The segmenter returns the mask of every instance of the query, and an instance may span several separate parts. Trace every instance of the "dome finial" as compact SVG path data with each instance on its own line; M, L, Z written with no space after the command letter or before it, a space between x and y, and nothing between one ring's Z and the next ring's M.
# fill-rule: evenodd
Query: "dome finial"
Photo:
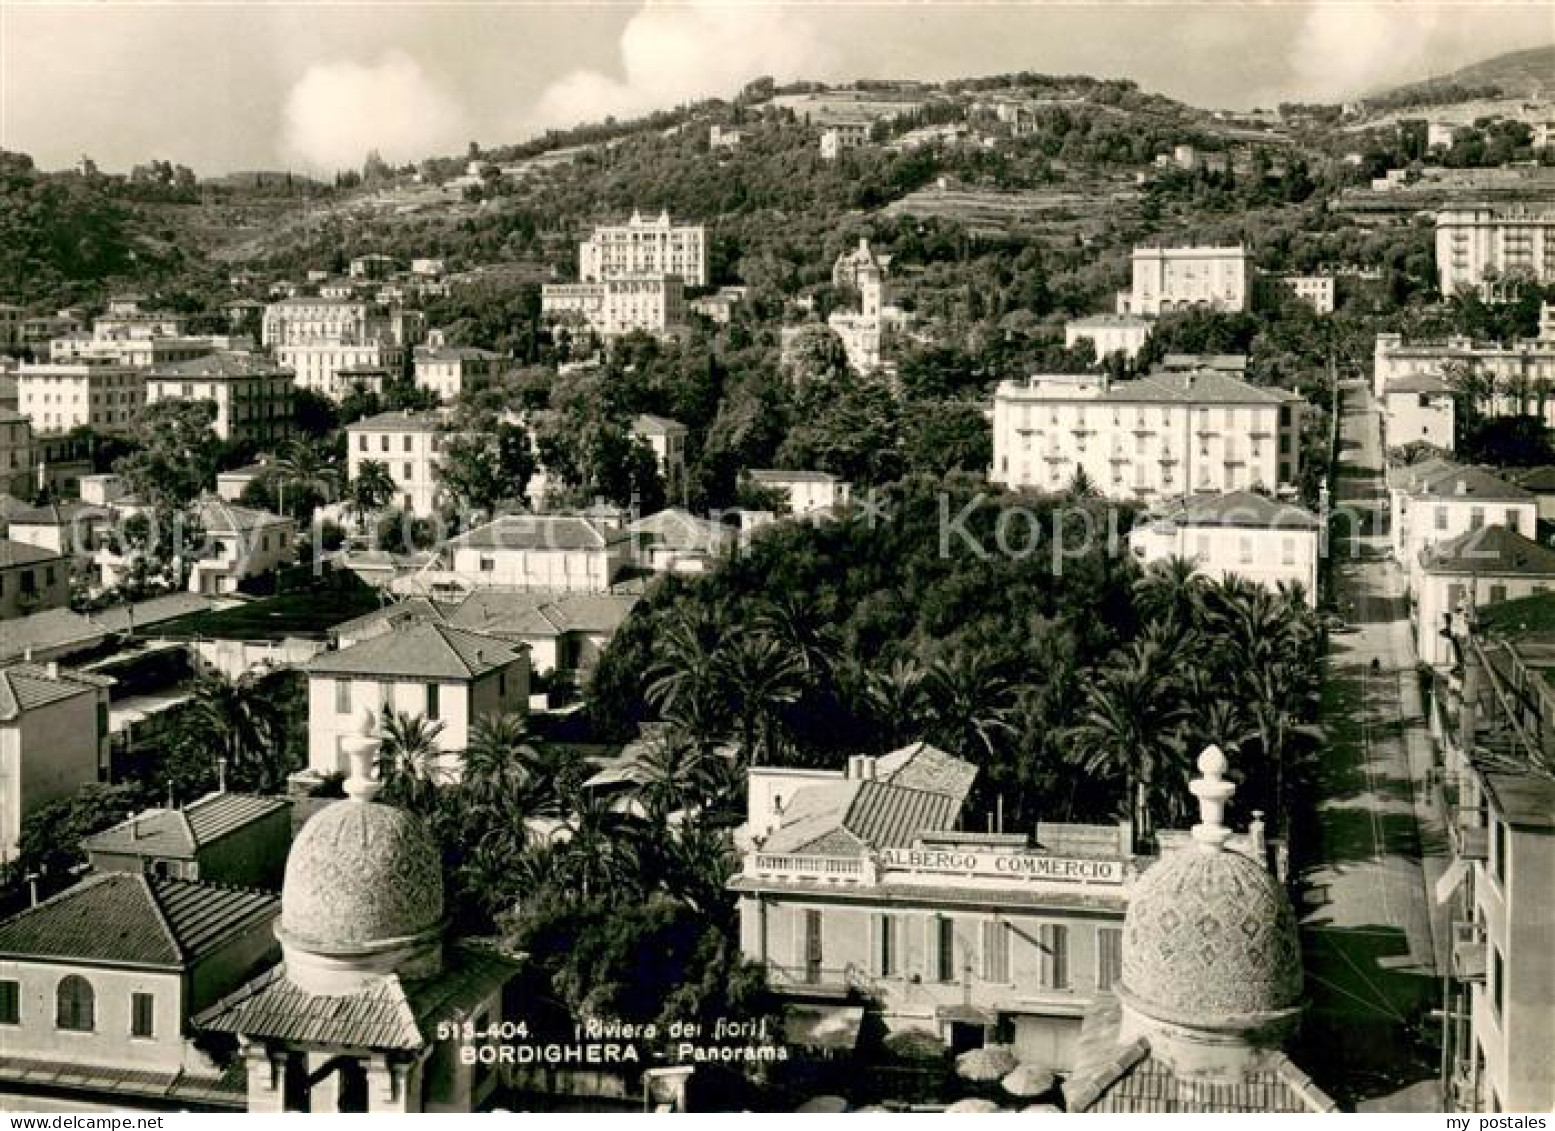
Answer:
M1229 762L1218 746L1211 744L1200 754L1197 764L1202 776L1190 783L1189 789L1199 801L1200 821L1191 831L1194 839L1200 846L1213 851L1221 850L1232 831L1224 825L1224 812L1226 803L1236 790L1235 784L1223 778Z
M375 778L373 768L380 746L380 741L372 732L372 726L367 724L362 733L344 740L342 745L350 763L350 775L344 784L344 791L351 800L364 803L373 801L381 790L383 784Z

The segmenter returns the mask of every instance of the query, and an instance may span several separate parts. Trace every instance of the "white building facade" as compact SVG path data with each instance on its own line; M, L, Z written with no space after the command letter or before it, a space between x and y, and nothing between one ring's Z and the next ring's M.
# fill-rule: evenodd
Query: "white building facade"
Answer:
M1103 496L1150 501L1192 493L1269 490L1297 483L1300 467L1300 438L1304 402L1293 393L1254 386L1219 372L1159 373L1130 382L1112 383L1102 376L1048 375L1001 383L994 397L992 482L1013 488L1053 491L1068 489L1080 471Z

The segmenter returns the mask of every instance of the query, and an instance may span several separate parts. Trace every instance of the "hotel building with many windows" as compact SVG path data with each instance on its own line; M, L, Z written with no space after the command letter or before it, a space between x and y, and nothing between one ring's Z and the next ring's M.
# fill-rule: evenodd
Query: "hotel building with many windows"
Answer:
M1296 484L1300 469L1300 438L1304 401L1293 392L1255 386L1222 372L1202 369L1184 372L1160 372L1136 380L1114 383L1102 375L1044 374L1000 384L994 397L992 481L1008 487L1056 492L1068 488L1081 470L1095 490L1110 498L1152 501L1192 493L1267 490Z
M845 772L756 768L751 773L743 868L730 884L739 897L742 952L765 969L769 984L784 997L790 1016L812 1014L855 1031L867 1011L892 1031L926 1030L957 1052L990 1041L1012 1044L1020 1059L1067 1069L1073 1065L1082 1017L1121 977L1123 924L1132 885L1154 857L1134 854L1127 825L1038 824L1031 835L957 831L977 768L922 742L883 756L854 756ZM1261 830L1235 846L1256 855L1262 847ZM1185 833L1161 833L1162 850L1181 843Z

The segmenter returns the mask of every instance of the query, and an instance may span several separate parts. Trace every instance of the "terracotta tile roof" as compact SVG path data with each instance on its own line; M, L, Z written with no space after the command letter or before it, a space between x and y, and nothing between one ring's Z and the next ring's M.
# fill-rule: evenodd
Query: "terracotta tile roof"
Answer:
M248 794L218 792L209 794L178 809L155 809L142 813L83 840L83 847L89 851L124 852L165 857L192 858L199 849L280 809L290 807L286 799Z
M457 946L448 948L442 975L408 981L392 975L362 993L336 997L313 996L286 979L283 965L275 967L195 1018L197 1028L302 1044L394 1051L418 1051L435 1042L437 1021L468 1018L474 1009L512 976L517 964L496 954Z
M1432 394L1441 394L1450 392L1450 387L1444 379L1434 374L1415 374L1394 379L1387 382L1384 395L1425 393Z
M68 526L74 522L96 520L107 521L114 518L114 511L77 501L67 501L62 503L52 503L11 514L8 521L13 525Z
M415 362L482 361L500 360L504 355L481 348L444 346L439 347L417 346L414 352Z
M1194 405L1205 404L1282 404L1297 398L1284 390L1256 386L1219 370L1202 368L1190 371L1159 372L1131 381L1111 385L1099 399L1103 403L1165 402Z
M109 964L182 969L237 930L273 917L279 912L279 897L265 892L147 876L136 873L107 873L93 876L0 924L0 954L10 958L70 960L87 964Z
M1411 492L1426 482L1449 471L1458 470L1461 466L1453 462L1436 456L1418 463L1401 466L1390 466L1387 470L1387 478L1389 487Z
M63 668L51 676L45 666L23 663L0 668L0 722L11 722L27 711L65 700L80 694L113 685L113 679Z
M1429 546L1421 552L1421 565L1428 573L1475 574L1494 576L1555 576L1555 551L1500 525L1492 525L1469 531L1445 542Z
M389 412L361 419L347 426L347 432L402 432L425 433L437 432L441 430L441 420L436 415L398 412Z
M92 612L87 616L90 622L110 632L123 632L146 627L195 613L210 611L217 606L211 598L193 593L172 593L138 602L114 606Z
M1419 483L1416 493L1438 499L1462 499L1470 501L1532 501L1534 497L1530 492L1478 468L1460 467L1442 473Z
M49 562L63 562L62 556L54 551L37 547L26 543L0 538L0 568L13 568ZM16 522L14 516L11 521Z
M337 639L361 637L365 635L375 635L401 624L425 621L438 621L446 619L440 606L427 597L413 596L398 601L334 626L330 631L332 636Z
M105 637L105 630L79 614L64 608L47 610L4 622L4 632L0 634L0 662L22 657L29 649L48 651L64 648L68 645L90 646L100 642Z
M688 431L685 425L673 419L651 414L640 414L634 420L633 431L640 434L649 435L661 435L682 434Z
M952 828L960 812L961 800L954 796L870 780L852 780L803 788L796 794L781 826L770 834L761 851L776 854L844 854L864 849L907 846L922 832Z
M975 766L925 742L920 741L878 757L875 766L875 780L900 787L940 793L955 799L958 805L964 803L978 772Z
M451 549L554 550L564 551L600 549L627 539L625 531L606 527L591 519L573 515L532 515L504 515L445 543Z
M628 530L639 543L647 548L715 552L738 537L738 532L733 528L699 517L679 508L671 507L640 519L629 526Z
M1179 1078L1168 1065L1154 1057L1147 1037L1119 1043L1121 1009L1115 997L1103 995L1085 1016L1077 1045L1075 1070L1062 1086L1068 1112L1158 1113L1305 1113L1338 1111L1337 1105L1281 1051L1262 1053L1239 1081L1202 1081Z
M1318 520L1311 512L1295 504L1282 502L1251 491L1235 491L1219 494L1196 495L1178 501L1161 511L1159 520L1179 525L1196 526L1239 527L1261 529L1318 529Z
M409 678L466 680L505 667L519 659L523 653L511 643L488 636L438 623L421 622L393 630L337 651L322 653L309 662L306 671L316 674L357 674L367 676L396 676Z
M281 368L267 357L240 351L223 351L179 362L157 365L148 372L151 379L236 379L254 377L277 377L290 374L290 370Z
M839 477L825 471L777 469L752 469L746 472L752 481L765 484L780 484L808 482L813 483L829 483L840 482Z
M232 534L257 530L278 525L292 525L293 520L270 512L240 506L211 495L201 500L198 506L200 523L207 533Z
M244 1063L240 1057L224 1072L212 1066L208 1073L187 1069L168 1072L137 1068L74 1064L57 1059L46 1061L0 1055L0 1081L12 1095L47 1094L54 1091L104 1093L116 1097L166 1101L197 1110L208 1106L240 1111L246 1110L246 1077Z

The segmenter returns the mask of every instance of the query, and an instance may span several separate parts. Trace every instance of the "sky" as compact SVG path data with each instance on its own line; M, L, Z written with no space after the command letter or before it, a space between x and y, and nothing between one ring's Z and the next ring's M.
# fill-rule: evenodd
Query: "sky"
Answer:
M1200 106L1245 108L1288 100L1337 100L1449 70L1491 55L1555 42L1555 11L1547 0L1465 0L1456 4L1355 0L1267 2L964 3L959 0L785 3L727 0L567 3L557 0L130 0L0 0L0 147L30 153L43 168L65 167L85 153L111 172L154 158L187 164L203 175L263 167L326 173L359 165L370 148L396 163L521 140L549 127L638 114L706 96L731 96L754 76L842 81L862 77L949 78L1023 70L1131 78L1144 87Z

